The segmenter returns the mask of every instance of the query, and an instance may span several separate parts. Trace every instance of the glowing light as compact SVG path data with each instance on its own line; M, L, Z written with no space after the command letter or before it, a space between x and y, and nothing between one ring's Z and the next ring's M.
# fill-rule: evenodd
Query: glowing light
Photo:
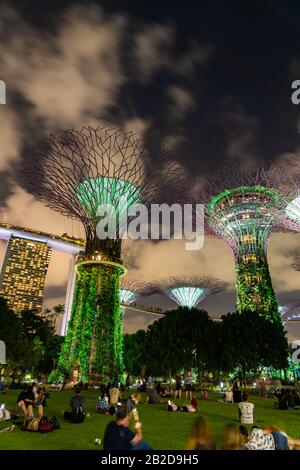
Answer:
M137 293L129 290L120 288L119 293L120 304L128 304L132 303L137 299L138 295Z
M213 278L205 276L188 276L180 275L178 276L172 276L166 279L161 280L156 283L157 292L165 293L180 306L183 307L194 308L205 298L210 294L222 292L226 287L226 283L225 283Z
M98 177L96 178L89 178L79 185L76 192L76 196L79 201L92 216L95 217L99 205L110 205L114 207L117 218L120 222L126 215L128 208L137 203L141 202L141 198L139 190L130 182L114 177Z
M206 212L208 225L217 236L225 241L233 251L236 261L237 289L237 311L245 310L252 311L259 310L271 315L278 310L278 306L271 282L266 256L268 244L275 222L274 211L279 210L281 202L281 196L275 189L255 184L236 187L232 189L227 189L219 194L212 197L206 207ZM257 174L258 180L261 175Z
M184 306L190 308L196 307L198 303L202 300L205 294L205 290L201 288L192 286L190 287L180 287L174 288L169 289L169 294L172 299L177 302L180 306Z
M286 207L285 212L286 216L292 220L299 223L300 221L300 195L299 195L291 201Z

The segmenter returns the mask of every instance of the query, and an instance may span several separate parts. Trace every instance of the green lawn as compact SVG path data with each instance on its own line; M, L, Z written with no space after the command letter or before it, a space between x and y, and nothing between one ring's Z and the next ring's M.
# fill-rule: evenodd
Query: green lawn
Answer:
M90 416L84 423L75 425L63 422L62 411L67 408L68 403L72 395L72 391L66 392L52 392L44 413L49 417L55 415L61 423L61 429L47 434L25 432L17 428L12 432L0 434L0 449L18 449L22 450L49 449L64 449L68 450L77 449L100 449L94 442L96 437L102 437L106 425L112 418L108 416L98 415L95 410L95 405L98 395L97 391L82 392L86 399L86 409ZM154 449L167 450L184 449L196 413L175 412L171 413L165 411L165 405L148 405L140 404L138 408L143 427L144 438L149 442ZM272 424L276 424L284 428L290 436L300 438L300 409L283 411L273 409L274 400L251 396L250 398L255 404L255 423L261 427L266 427ZM210 401L199 400L201 415L205 416L212 426L217 443L219 443L225 424L229 422L237 422L237 408L235 404L217 403L218 394L214 394ZM4 395L0 395L0 403L5 403L7 408L14 407L19 391L10 391ZM1 423L0 429L8 425Z

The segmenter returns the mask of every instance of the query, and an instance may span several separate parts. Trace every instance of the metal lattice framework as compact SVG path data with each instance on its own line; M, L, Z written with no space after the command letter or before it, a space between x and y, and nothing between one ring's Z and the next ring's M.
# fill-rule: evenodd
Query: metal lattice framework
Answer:
M236 258L241 259L252 254L264 256L266 251L271 233L279 230L278 224L280 208L282 202L281 189L283 185L278 167L272 166L263 166L256 169L244 170L232 168L218 172L213 178L209 177L202 196L206 203L205 210L208 225L213 233L227 243L234 253Z
M291 320L300 318L300 312L295 312L296 309L297 311L300 307L300 300L294 300L285 303L279 306L279 312L281 316L282 322L285 323Z
M296 255L298 256L295 256L292 263L292 267L297 271L300 271L300 255Z
M180 275L176 276L171 276L165 279L159 281L154 284L153 293L161 293L165 294L179 305L182 307L194 308L209 295L220 293L226 289L227 284L211 277L191 275L189 276Z
M290 231L295 232L300 232L300 189L296 188L294 187L292 190L288 191L282 201L281 210L281 218L280 222L283 227ZM300 188L300 183L298 187Z
M145 150L143 142L131 132L103 127L99 127L95 129L83 127L80 131L68 130L58 135L51 135L49 139L45 139L39 147L31 150L27 155L22 170L25 188L45 205L58 212L73 219L77 219L83 223L87 239L86 252L91 253L97 251L103 252L111 258L120 259L121 243L119 229L126 216L126 210L136 203L148 204L168 201L172 178L176 181L179 177L180 169L175 164L169 163L163 164L161 157L158 153L154 157ZM108 204L115 207L117 219L116 240L100 240L95 233L98 220L97 211L100 204Z
M150 155L142 141L131 132L101 127L94 129L85 127L78 131L69 130L59 135L52 135L27 155L22 168L25 188L45 205L64 215L82 222L86 235L86 253L78 259L76 266L77 273L71 313L68 325L68 330L58 362L58 371L66 376L77 366L81 380L88 381L91 372L115 374L123 368L122 351L122 312L119 294L120 276L126 272L121 260L121 247L124 223L129 220L128 211L133 205L142 203L148 207L151 203L172 202L175 181L180 180L180 168L175 164L169 163L156 151ZM109 222L114 219L114 232L112 237L102 239L98 237L97 226L103 215L98 213L99 207L106 205L105 225L109 227Z
M235 257L237 281L237 310L259 311L267 315L273 311L278 313L278 306L272 285L267 262L267 248L272 233L284 229L280 222L280 215L283 197L287 187L287 181L282 174L281 168L274 165L265 165L258 168L230 168L222 170L215 175L207 175L206 182L198 195L199 199L205 202L206 230L216 237L224 240L231 249Z
M119 296L121 305L122 304L130 304L136 301L138 297L143 296L146 291L147 285L145 282L125 277L121 279L120 285Z

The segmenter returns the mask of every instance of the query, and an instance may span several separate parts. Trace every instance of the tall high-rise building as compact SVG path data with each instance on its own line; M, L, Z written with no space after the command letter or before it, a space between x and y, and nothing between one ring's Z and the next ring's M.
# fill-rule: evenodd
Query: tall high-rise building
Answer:
M0 279L0 296L6 298L10 307L17 312L27 309L41 309L42 307L44 285L52 250L46 242L32 240L12 235L9 239L1 272Z

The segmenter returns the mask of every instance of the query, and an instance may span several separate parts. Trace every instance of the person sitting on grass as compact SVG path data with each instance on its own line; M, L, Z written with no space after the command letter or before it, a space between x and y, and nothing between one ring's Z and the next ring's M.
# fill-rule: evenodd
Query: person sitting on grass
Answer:
M117 383L113 383L115 384L110 388L109 393L109 401L111 405L116 405L119 400L120 400L120 395L121 397L120 391L117 385Z
M72 423L81 423L84 421L85 415L84 407L85 401L83 397L81 395L81 388L76 386L75 391L75 395L71 398L70 403L71 410L69 411L65 411L64 414L64 418Z
M201 416L196 418L193 424L192 431L187 444L186 450L215 450L215 444L214 444L210 428L205 418Z
M139 402L137 398L136 399L136 394L133 394L128 398L127 402L127 406L128 412L131 412L136 406Z
M203 390L202 392L201 390L201 395L203 400L209 400L209 396L207 390Z
M132 414L128 412L127 406L122 405L116 409L116 421L112 421L106 426L103 442L103 446L104 450L112 451L145 450L151 450L151 448L142 438L142 426L138 418L135 422L135 433L129 427L130 419Z
M100 414L104 414L106 413L108 408L107 407L106 401L104 396L100 397L99 396L96 406L96 411Z
M24 426L28 418L30 418L34 416L33 410L33 406L35 401L35 397L33 392L32 390L32 386L27 387L27 389L22 391L19 395L17 399L17 405L24 415Z
M242 424L253 424L253 416L254 404L250 402L248 402L248 395L245 391L242 396L242 402L238 403L238 405L239 419Z
M156 391L154 384L151 383L148 388L146 394L147 392L146 399L146 404L159 404L160 402L160 397Z

